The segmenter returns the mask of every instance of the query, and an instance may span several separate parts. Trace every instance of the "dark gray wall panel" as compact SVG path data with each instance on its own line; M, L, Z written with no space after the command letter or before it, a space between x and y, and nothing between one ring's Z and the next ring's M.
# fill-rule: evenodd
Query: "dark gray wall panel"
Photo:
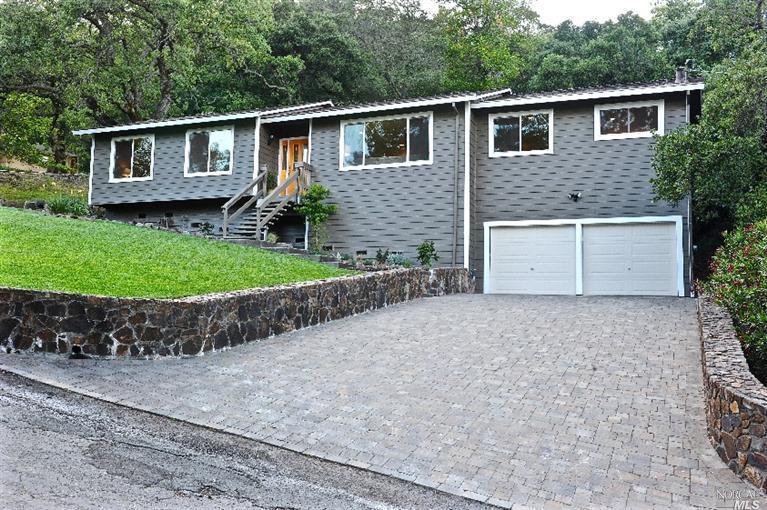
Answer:
M268 171L275 172L277 171L278 162L279 142L277 139L273 140L271 144L268 143L271 132L268 125L266 125L261 127L260 140L260 150L258 166L260 172L260 168L265 164L267 167Z
M136 134L155 134L153 179L148 181L109 183L111 136L97 135L96 140L93 177L92 202L98 205L231 197L243 186L253 179L255 136L255 119L235 123L233 175L184 177L185 137L188 126L162 128L151 131L136 132ZM221 123L220 125L229 125L233 123Z
M339 171L339 119L315 119L312 127L311 162L314 169L313 180L328 187L332 194L331 201L338 205L338 211L330 220L328 226L330 241L335 250L354 255L357 251L366 250L371 258L379 248L402 252L408 257L414 260L416 247L423 241L429 239L434 241L440 257L439 265L450 265L452 257L453 221L453 205L455 158L458 157L458 191L457 216L458 220L456 262L462 265L463 213L463 106L459 103L458 147L454 146L456 114L452 108L434 109L433 165Z
M675 207L663 202L654 203L650 180L654 175L651 165L652 138L594 141L594 101L554 104L554 154L490 158L488 140L488 114L514 111L514 109L474 110L475 135L478 142L474 151L475 167L474 210L471 237L471 268L475 269L478 281L477 289L481 292L484 252L484 222L568 218L683 215L685 226L685 268L689 263L687 244L687 204ZM686 121L686 106L684 93L665 96L665 131L669 132ZM584 197L576 204L567 198L569 192L581 192ZM626 102L619 98L601 103ZM688 270L684 278L689 286ZM552 105L541 105L542 110Z
M223 218L220 207L226 201L222 199L202 199L204 200L129 204L106 206L107 218L128 223L146 223L161 224L169 221L174 226L186 231L199 231L198 223L209 223L214 226L213 234L220 235Z

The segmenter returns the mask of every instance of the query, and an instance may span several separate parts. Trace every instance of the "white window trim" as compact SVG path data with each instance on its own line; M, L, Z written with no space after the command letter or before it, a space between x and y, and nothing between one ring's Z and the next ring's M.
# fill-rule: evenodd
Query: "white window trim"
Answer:
M512 157L550 154L554 154L554 113L553 109L541 109L543 110L519 111L488 114L488 121L489 157L493 158L504 157ZM524 151L521 148L521 127L522 129L521 117L536 114L548 114L549 132L548 149ZM520 117L520 150L516 151L495 151L494 142L494 123L496 118L507 118L510 117Z
M339 171L374 169L418 166L429 165L433 164L433 111L421 112L375 117L341 120L340 125L339 148ZM402 119L406 119L406 127L407 143L409 144L409 135L410 119L416 117L428 117L428 122L429 156L427 160L409 161L410 155L409 146L407 148L405 162L370 165L358 165L344 166L344 150L345 142L344 137L346 124L356 124L370 122ZM363 161L365 148L364 126L363 129Z
M283 156L282 145L283 142L288 142L296 140L307 140L307 159L306 163L310 165L310 159L309 155L310 153L310 149L309 144L310 136L297 136L293 137L280 138L277 143L278 143L278 165L277 167L278 177L283 165L284 160Z
M93 205L92 201L93 183L94 168L95 152L96 141L95 137L91 137L90 163L88 185L88 206ZM112 175L111 170L109 175Z
M660 135L664 135L665 103L664 99L657 100L630 102L607 104L596 104L594 107L594 141L623 139L646 138L652 137L654 133ZM608 134L601 134L600 110L646 107L649 106L658 106L658 129L655 131L644 131L632 133Z
M583 265L582 226L587 225L617 224L660 223L671 223L675 224L676 240L676 260L677 294L680 298L685 296L684 274L683 219L681 215L671 215L667 216L618 217L606 218L586 218L539 220L493 221L484 222L484 242L483 293L488 294L492 293L490 286L490 277L491 229L495 227L565 226L570 225L575 226L576 232L575 252L576 270L576 295L583 295Z
M153 179L154 173L153 169L154 165L155 139L155 134L136 134L135 135L115 137L111 138L110 142L111 148L110 147L109 183L133 182L148 181ZM115 142L135 139L138 138L149 138L152 144L151 151L149 176L141 177L115 178L114 175L115 151ZM133 167L134 148L132 144L131 165L131 174L133 170Z
M234 125L198 127L187 130L185 137L185 150L184 173L184 177L192 177L230 175L233 173L234 152L234 133L235 129ZM189 172L190 135L194 133L225 131L226 130L230 131L231 145L231 151L230 156L229 169L225 171L215 172ZM207 168L210 168L210 138L209 136L208 147L208 157Z

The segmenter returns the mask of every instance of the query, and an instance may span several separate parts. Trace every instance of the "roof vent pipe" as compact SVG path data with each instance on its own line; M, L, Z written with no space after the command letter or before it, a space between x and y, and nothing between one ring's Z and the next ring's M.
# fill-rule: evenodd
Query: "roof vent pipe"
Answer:
M686 66L680 66L676 68L675 77L675 83L688 83L688 70Z

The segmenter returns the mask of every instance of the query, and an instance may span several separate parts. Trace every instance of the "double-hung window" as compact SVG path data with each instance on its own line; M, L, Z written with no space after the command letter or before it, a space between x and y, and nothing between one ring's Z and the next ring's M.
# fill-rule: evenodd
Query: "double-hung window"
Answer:
M553 154L553 110L543 110L541 111L490 114L488 118L489 122L489 152L491 157L543 154Z
M184 176L223 175L232 174L233 159L234 126L194 129L186 132L186 148L184 172Z
M369 168L379 168L428 164L432 163L432 112L359 120L341 121L340 157L342 170Z
M604 140L650 137L655 133L662 135L664 131L664 100L650 101L616 104L598 105L594 106L594 140Z
M109 182L119 182L151 180L154 160L154 135L132 135L134 136L112 137Z

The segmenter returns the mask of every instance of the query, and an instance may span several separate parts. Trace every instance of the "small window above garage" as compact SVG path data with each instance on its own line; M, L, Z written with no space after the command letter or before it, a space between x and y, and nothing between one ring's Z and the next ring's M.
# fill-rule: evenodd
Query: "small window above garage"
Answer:
M521 112L494 114L489 115L489 157L497 157L542 154L553 154L553 110L543 110L541 111Z
M664 134L664 100L602 105L596 105L594 109L594 140L608 140L650 137L655 133L660 135Z

